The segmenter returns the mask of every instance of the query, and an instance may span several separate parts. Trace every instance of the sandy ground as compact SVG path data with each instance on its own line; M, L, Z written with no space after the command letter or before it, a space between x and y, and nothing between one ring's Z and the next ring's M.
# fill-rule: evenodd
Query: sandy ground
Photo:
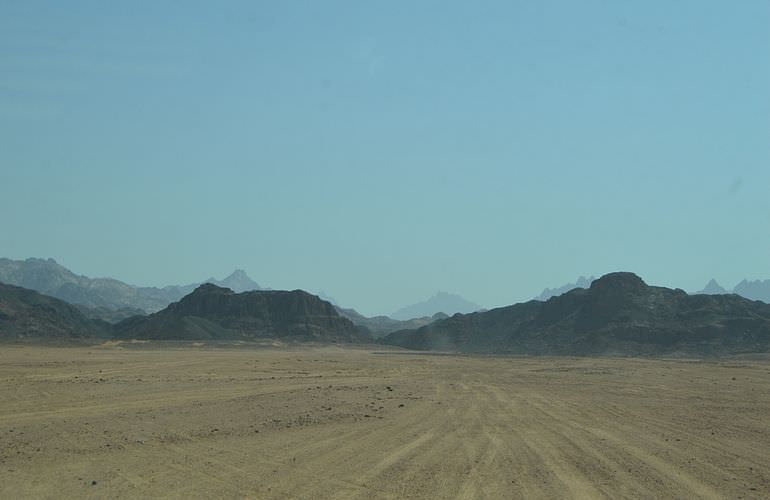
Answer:
M0 345L0 498L118 498L122 497L237 498L770 498L770 362L745 360L706 362L623 359L515 358L443 356L322 347L267 348L112 344L98 347L57 347Z

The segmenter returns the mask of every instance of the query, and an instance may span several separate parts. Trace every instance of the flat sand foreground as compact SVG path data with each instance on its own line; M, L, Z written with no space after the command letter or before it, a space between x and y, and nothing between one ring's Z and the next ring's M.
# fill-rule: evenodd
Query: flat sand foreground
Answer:
M770 498L770 362L761 360L691 361L591 358L518 358L443 356L333 347L222 347L158 344L69 347L0 345L0 498L474 498Z

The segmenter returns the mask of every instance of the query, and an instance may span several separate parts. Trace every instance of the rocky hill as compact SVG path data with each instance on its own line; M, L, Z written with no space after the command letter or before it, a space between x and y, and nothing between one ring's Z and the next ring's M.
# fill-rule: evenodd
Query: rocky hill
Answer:
M575 289L545 302L534 301L467 315L458 314L419 329L395 332L382 339L386 343L416 349L432 349L489 353L584 355L649 355L672 354L718 355L745 352L769 351L770 343L770 305L733 295L688 295L683 290L649 286L633 273L612 273L594 281L588 289Z
M108 337L112 331L110 325L100 321L89 320L76 307L58 299L40 294L32 290L0 283L0 338L71 338L94 337Z
M228 339L289 338L299 340L326 342L364 342L370 340L368 333L340 315L332 304L301 290L289 291L255 291L239 293L211 284L203 284L183 299L152 315L130 318L115 325L116 336L123 338L154 339Z

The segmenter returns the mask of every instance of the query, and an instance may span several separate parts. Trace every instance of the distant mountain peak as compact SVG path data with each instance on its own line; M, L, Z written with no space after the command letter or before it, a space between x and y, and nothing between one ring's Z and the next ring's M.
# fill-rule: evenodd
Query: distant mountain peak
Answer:
M438 291L435 295L424 301L419 303L404 307L393 313L391 317L398 320L407 320L415 318L430 317L438 313L443 313L449 315L457 313L469 313L482 309L479 305L469 301L459 295L443 291Z
M695 294L705 294L712 295L725 294L730 293L726 289L721 286L716 280L712 278L702 290Z
M261 290L262 288L259 284L249 277L247 273L242 269L236 269L222 281L211 278L206 282L232 289L234 292L239 293L247 291Z
M91 278L74 273L51 258L28 258L24 260L14 260L0 257L0 282L23 287L75 304L92 308L105 308L111 310L130 308L151 312L155 312L180 299L194 290L200 283L185 285L170 285L162 288L150 287L138 287L110 278ZM237 269L222 281L211 278L207 282L232 289L235 293L263 289L241 269Z
M596 279L594 276L588 277L580 276L575 283L569 283L560 287L552 288L545 288L534 300L546 301L552 297L561 295L571 290L578 288L589 288Z
M733 292L744 297L754 300L759 300L770 304L770 280L750 280L744 279L734 288Z

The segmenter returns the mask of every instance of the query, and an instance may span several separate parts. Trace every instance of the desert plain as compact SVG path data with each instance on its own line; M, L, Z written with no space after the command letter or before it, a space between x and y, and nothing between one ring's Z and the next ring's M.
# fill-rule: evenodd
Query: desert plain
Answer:
M770 360L759 358L736 358L723 360L604 358L558 358L437 355L383 348L302 345L108 342L100 345L0 345L0 498L552 498L770 498Z

